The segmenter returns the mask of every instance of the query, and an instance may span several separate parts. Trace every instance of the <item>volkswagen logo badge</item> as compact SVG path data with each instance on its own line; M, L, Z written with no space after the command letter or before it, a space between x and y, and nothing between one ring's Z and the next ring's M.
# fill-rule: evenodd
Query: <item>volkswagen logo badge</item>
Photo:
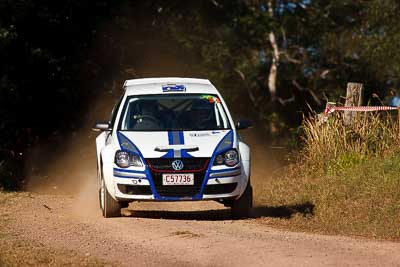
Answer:
M182 161L180 160L174 160L171 165L173 169L178 171L183 169L184 165Z

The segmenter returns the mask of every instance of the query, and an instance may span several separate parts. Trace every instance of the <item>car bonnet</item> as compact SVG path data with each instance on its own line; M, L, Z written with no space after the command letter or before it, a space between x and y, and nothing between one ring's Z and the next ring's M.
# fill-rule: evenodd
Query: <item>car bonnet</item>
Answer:
M144 158L176 158L199 157L211 157L233 147L234 145L234 132L231 130L215 130L211 131L187 131L143 132L121 131L117 132L119 146L123 149L138 154Z

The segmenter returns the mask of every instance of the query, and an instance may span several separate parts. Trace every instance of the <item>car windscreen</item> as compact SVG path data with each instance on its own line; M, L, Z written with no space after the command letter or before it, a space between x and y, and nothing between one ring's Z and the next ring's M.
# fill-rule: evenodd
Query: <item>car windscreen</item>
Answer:
M192 94L167 94L163 95L149 95L131 96L127 98L121 116L119 126L119 130L126 131L173 131L196 130L218 130L231 128L227 115L218 96L214 95Z

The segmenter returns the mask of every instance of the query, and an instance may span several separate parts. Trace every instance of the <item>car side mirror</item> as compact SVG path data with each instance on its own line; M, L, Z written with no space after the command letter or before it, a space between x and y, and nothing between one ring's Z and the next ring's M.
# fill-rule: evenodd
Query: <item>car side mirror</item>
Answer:
M104 131L111 130L111 126L109 121L104 121L100 122L96 122L94 126L93 125L92 130L97 131Z
M240 119L240 120L236 122L236 129L240 130L243 129L251 128L252 126L252 122L250 120L244 119Z

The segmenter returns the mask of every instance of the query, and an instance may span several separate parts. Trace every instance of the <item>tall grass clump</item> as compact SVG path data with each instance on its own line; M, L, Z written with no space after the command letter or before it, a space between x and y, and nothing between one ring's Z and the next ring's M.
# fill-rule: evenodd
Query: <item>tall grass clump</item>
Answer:
M381 113L377 112L373 113L359 113L352 123L347 126L344 122L344 113L337 113L325 118L315 116L305 119L302 126L303 133L301 138L303 142L302 154L307 164L311 164L319 168L330 168L329 164L348 164L360 162L371 157L387 157L396 154L399 150L400 146L400 131L399 123L396 117L389 113L385 112Z
M304 203L311 203L313 207L313 216L303 216L299 213L288 220L272 220L279 224L284 224L298 229L337 234L346 234L400 240L400 129L396 114L383 113L360 113L351 125L345 125L342 113L338 113L322 119L316 116L305 119L301 128L301 147L296 161L289 166L287 170L269 184L263 185L260 202L279 207L300 205Z

